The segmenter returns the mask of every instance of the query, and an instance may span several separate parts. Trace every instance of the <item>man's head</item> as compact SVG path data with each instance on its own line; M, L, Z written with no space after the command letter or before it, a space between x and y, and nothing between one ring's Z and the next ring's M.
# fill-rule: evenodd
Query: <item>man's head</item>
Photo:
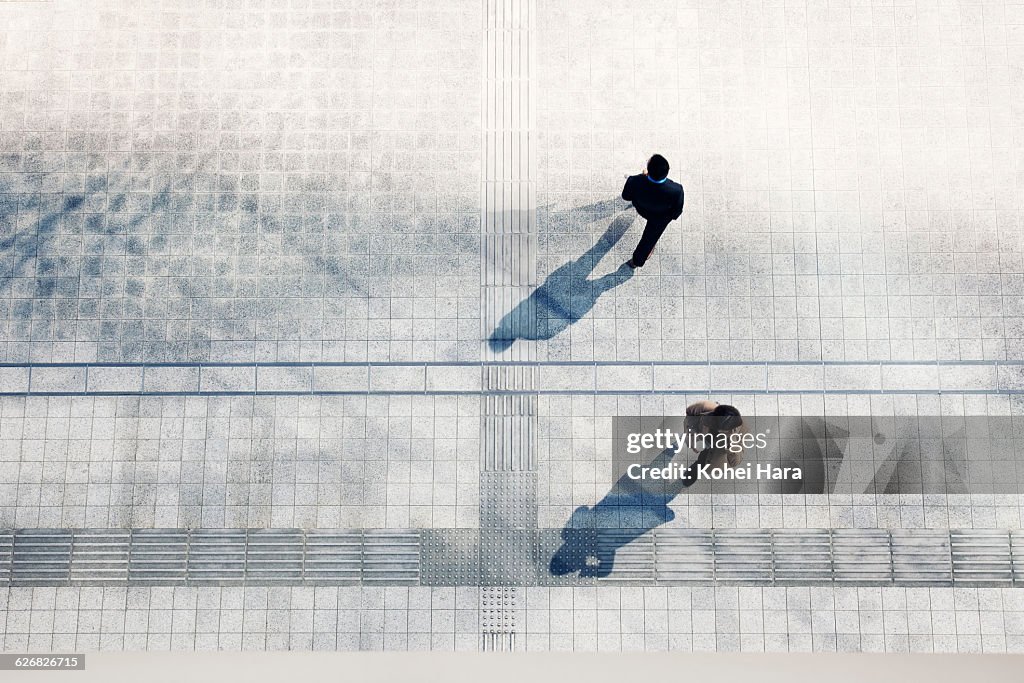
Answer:
M654 154L647 163L647 175L653 180L661 180L667 177L670 168L667 160L659 154Z

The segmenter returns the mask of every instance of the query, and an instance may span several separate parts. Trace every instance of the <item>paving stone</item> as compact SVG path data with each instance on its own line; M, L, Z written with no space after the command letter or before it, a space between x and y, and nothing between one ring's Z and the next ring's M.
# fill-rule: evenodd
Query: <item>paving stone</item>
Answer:
M248 392L257 390L257 371L256 367L204 366L200 368L200 392Z
M62 392L83 392L86 387L86 367L34 367L32 371L31 381L32 391L39 393Z

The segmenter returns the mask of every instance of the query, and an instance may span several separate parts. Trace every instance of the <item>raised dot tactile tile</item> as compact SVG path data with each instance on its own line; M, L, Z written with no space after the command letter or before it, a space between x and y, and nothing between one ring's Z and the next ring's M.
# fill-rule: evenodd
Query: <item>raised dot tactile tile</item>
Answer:
M480 522L481 528L535 529L537 525L537 474L528 472L482 472L480 479L481 485Z
M536 531L524 529L497 529L481 528L480 576L481 586L498 585L535 585L538 579L537 574L538 570L536 558L537 548L536 539Z
M512 651L517 649L517 632L526 624L520 624L523 619L520 613L521 609L519 606L522 589L514 586L504 586L500 587L481 587L480 592L480 625L482 641L481 649L485 651Z
M422 552L420 562L420 582L425 585L445 586L466 585L475 585L479 584L481 547L480 540L480 531L476 529L434 529L421 532Z

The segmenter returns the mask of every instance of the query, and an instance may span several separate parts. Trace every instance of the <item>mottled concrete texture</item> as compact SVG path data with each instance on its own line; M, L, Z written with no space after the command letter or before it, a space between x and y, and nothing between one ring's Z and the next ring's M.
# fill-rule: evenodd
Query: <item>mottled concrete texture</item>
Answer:
M1019 0L859 1L565 0L244 0L227 2L56 0L0 3L0 646L9 651L124 649L415 649L1023 652L1024 592L1011 571L998 587L954 576L942 585L815 585L811 566L790 585L745 585L716 559L704 585L659 585L652 530L865 530L865 552L889 530L961 529L1003 535L1022 528L1024 501L1018 494L713 494L696 486L637 516L619 512L610 467L614 416L675 414L708 395L750 414L804 416L1024 416L1024 5ZM12 567L32 550L5 529L187 529L226 531L252 557L244 529L337 530L330 553L361 528L361 585L256 585L91 585L89 576L18 582L38 567ZM642 270L622 269L644 226L618 192L654 151L665 155L686 191L686 205ZM959 551L972 562L995 556L966 540ZM611 544L618 560L611 577L596 570ZM572 573L551 560L577 542Z

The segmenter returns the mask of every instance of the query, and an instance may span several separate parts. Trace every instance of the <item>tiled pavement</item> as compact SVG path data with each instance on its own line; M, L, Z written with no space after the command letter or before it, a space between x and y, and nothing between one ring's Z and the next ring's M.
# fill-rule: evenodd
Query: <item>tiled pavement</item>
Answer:
M486 477L499 481L520 473L488 471L481 467L481 401L479 395L449 396L423 394L380 396L148 396L0 397L0 528L69 527L479 528ZM700 486L670 501L675 527L881 528L1020 528L1024 506L1019 495L936 491L895 495L838 491L825 495L711 494ZM533 504L528 506L540 528L562 528L579 505L593 505L611 490L611 416L639 414L675 414L697 395L642 396L624 395L537 397ZM898 400L881 395L819 396L725 395L746 412L762 414L902 415L909 404L922 414L1010 414L1012 395L965 396L901 395Z
M89 567L120 567L115 559L68 553L76 575L0 586L2 649L427 649L1023 651L1021 588L939 580L937 585L809 585L733 585L697 576L695 586L661 585L642 574L638 585L538 585L518 580L543 543L608 493L611 417L678 413L691 400L709 396L761 415L1021 415L1024 353L1021 128L1024 5L1014 2L900 3L501 0L240 2L231 5L57 0L0 4L0 362L0 529L251 529L360 530L383 541L358 556L376 575L358 585L263 585L249 573L236 585L90 585ZM1020 494L713 494L694 490L667 503L674 518L619 550L622 572L662 533L749 530L962 530L968 540L1022 529ZM687 191L686 210L640 274L619 270L641 228L617 196L622 174L635 172L653 149L666 155ZM1005 554L968 550L960 556L992 571L1017 560L1008 541ZM392 550L418 543L414 574Z
M593 587L520 589L515 598L515 638L505 646L519 650L608 651L635 650L713 651L1020 652L1024 647L1024 592L1019 589L891 588L736 588ZM478 588L387 587L245 588L102 588L51 587L0 589L0 603L6 616L5 651L122 649L181 650L248 649L478 650L481 643L481 623L489 619Z

